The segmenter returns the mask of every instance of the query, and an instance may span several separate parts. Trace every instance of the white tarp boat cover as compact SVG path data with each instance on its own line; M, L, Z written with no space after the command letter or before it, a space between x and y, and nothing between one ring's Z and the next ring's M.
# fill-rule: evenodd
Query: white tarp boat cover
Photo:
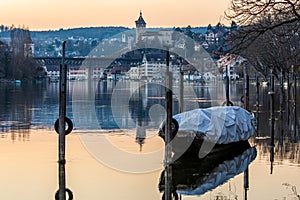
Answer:
M233 177L245 171L250 163L255 159L257 154L256 149L255 147L251 147L244 151L242 154L235 157L231 160L223 161L225 162L221 163L211 172L203 177L199 180L197 182L201 183L200 185L184 190L178 190L176 191L180 194L189 195L200 195L205 193L215 188L224 183Z
M181 113L173 116L174 119L176 119L179 125L178 136L182 133L190 135L194 137L198 137L213 143L224 144L235 142L248 140L252 136L254 135L256 128L256 120L252 114L246 110L240 107L236 106L218 106L202 109L197 109Z

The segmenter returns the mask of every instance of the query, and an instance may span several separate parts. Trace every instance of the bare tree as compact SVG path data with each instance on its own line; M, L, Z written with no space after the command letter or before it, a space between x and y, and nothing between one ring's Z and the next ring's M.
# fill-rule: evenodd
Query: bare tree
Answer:
M289 73L290 68L292 65L297 66L299 65L300 48L299 50L300 39L298 34L300 25L300 0L231 0L231 4L230 7L225 14L228 19L237 23L237 28L230 32L227 37L227 47L229 51L243 56L260 72L265 76L267 76L271 69L276 76L282 71L285 73Z
M264 76L267 76L271 69L273 74L278 77L279 73L282 72L285 74L289 73L292 65L299 66L300 62L300 37L298 33L300 29L299 23L294 23L290 24L286 24L276 28L267 31L263 34L250 43L248 44L247 48L242 49L244 50L239 49L239 54L246 58L251 65Z
M247 47L248 46L259 37L268 31L284 25L293 24L300 21L300 0L231 0L230 8L225 12L226 19L236 22L240 28L235 31L231 33L230 37L234 39L234 43L231 43L231 50L238 51Z

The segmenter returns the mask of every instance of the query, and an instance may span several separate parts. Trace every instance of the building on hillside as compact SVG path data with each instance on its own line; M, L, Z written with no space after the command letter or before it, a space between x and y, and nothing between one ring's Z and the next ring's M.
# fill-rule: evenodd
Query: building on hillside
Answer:
M217 62L217 66L219 70L223 75L223 79L226 75L226 71L230 79L233 80L239 79L240 76L241 75L235 72L238 71L237 68L241 68L246 59L240 56L228 53L224 56L220 58Z
M146 27L146 23L142 15L142 12L140 12L140 14L139 18L135 21L136 27L136 44L142 42L146 43L150 43L153 45L154 42L156 46L157 45L160 46L169 45L173 45L172 34L173 34L173 30L167 30L151 31L147 31Z
M207 28L207 30L205 34L205 38L206 42L211 43L209 44L215 43L219 43L223 40L224 36L228 33L228 29L224 26L223 26L219 23L214 27L213 28L210 24Z
M155 58L154 57L149 55L148 59L146 54L143 55L142 64L139 64L141 65L131 67L129 71L127 73L128 77L132 80L161 80L165 77L166 69L166 62L160 58L159 57ZM170 69L173 73L173 79L179 79L179 65L171 61L170 64Z
M146 31L146 23L142 16L142 12L140 10L140 15L138 19L135 21L136 27L136 42L137 42L141 39L141 35L143 35Z

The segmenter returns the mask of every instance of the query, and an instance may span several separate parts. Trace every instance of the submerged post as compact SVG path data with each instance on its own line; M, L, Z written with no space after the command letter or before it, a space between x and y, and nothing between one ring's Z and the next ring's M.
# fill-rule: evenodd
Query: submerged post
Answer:
M279 142L280 146L280 150L282 151L283 144L284 130L284 125L285 123L283 122L284 106L284 98L285 100L284 93L284 80L283 69L281 69L280 74L280 138Z
M297 120L297 85L296 70L294 66L293 67L293 75L294 89L293 87L294 91L294 98L293 96L294 102L293 101L294 108L294 142L298 141L297 140L298 123Z
M270 95L270 135L271 139L269 147L270 153L270 164L271 162L270 170L271 175L273 172L274 153L274 148L275 144L274 143L275 125L274 108L274 93L275 95L274 86L274 78L273 71L271 71L270 84L270 90L268 94Z
M274 139L275 125L274 108L274 93L275 95L274 86L274 76L272 71L271 70L270 85L270 90L268 94L270 95L270 135L271 139L270 146L273 147L274 147Z
M172 176L171 157L172 149L170 141L171 141L171 133L172 113L172 73L169 68L169 57L170 59L169 47L167 47L166 56L166 79L167 77L166 86L166 109L167 113L165 131L165 163L164 161L165 169L165 200L171 200L172 196Z
M259 105L260 107L259 103L260 105L259 96L259 81L257 73L255 74L256 80L256 116L257 126L256 135L259 136L259 130L258 132L259 128Z
M226 77L225 75L226 83L226 106L230 106L230 102L229 91L229 79L228 70L228 66L226 66Z
M249 183L249 169L248 166L244 172L244 200L247 200L248 198Z
M245 61L244 66L244 104L243 102L244 109L248 110L249 108L249 76L247 70L247 64Z
M179 113L183 112L184 108L183 99L183 87L184 89L183 80L183 74L184 76L183 72L182 59L181 57L180 60L180 78L179 82L180 81L179 96Z
M259 99L259 87L260 83L259 85L259 79L257 73L255 74L256 82L256 107L259 108L259 102L260 104Z

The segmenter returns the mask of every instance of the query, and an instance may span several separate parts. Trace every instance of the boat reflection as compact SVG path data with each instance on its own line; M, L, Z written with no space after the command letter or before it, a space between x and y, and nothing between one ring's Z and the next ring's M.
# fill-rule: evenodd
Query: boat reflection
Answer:
M184 155L177 160L172 165L172 177L171 190L175 199L178 199L178 195L201 195L217 187L237 175L243 172L246 178L244 184L245 194L247 193L248 185L248 166L256 157L257 153L255 147L251 147L248 142L243 142L234 145L230 144L221 149L215 150L204 158L196 160L188 155ZM164 193L165 189L165 171L162 171L159 183L159 191L163 193L163 199L165 199Z

